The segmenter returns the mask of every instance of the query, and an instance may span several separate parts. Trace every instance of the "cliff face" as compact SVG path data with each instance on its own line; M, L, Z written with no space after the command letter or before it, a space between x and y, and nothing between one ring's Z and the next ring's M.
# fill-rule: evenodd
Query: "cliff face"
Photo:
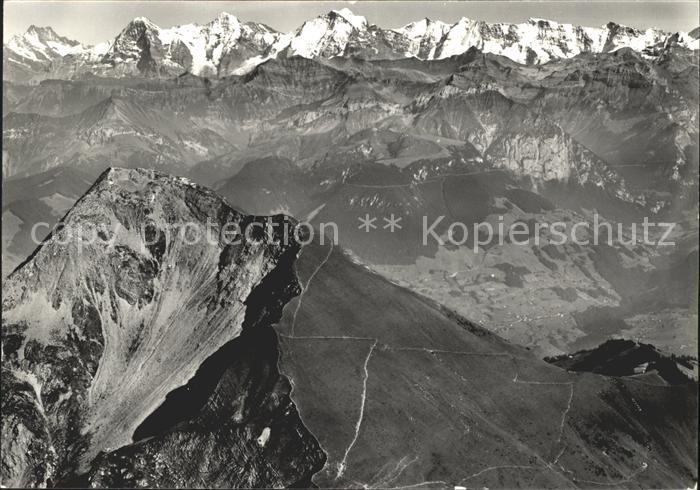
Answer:
M279 320L284 305L299 292L293 265L297 249L293 247L282 253L274 269L251 291L245 302L246 310L240 335L227 343L203 362L186 384L169 393L164 402L137 427L133 436L134 443L112 452L100 454L92 464L90 470L76 482L96 487L153 487L186 488L204 485L217 488L242 488L308 486L311 476L323 466L326 457L314 437L304 426L290 397L291 385L286 377L281 376L277 365L279 352L277 337L271 325Z
M3 369L17 389L6 396L11 416L3 425L3 441L10 441L10 451L3 451L4 481L16 486L56 482L84 472L99 452L127 445L144 418L162 403L168 393L190 380L202 362L241 333L245 322L260 322L279 305L273 302L261 309L258 317L248 311L252 293L274 269L296 251L283 243L268 243L242 234L237 244L225 240L227 230L246 227L259 218L246 216L232 209L218 196L189 182L150 171L107 170L64 218L62 230L55 232L3 285ZM269 418L286 411L284 382L271 375ZM281 301L295 291L294 275L275 285ZM193 234L207 230L209 234L196 242ZM22 451L35 445L41 453Z

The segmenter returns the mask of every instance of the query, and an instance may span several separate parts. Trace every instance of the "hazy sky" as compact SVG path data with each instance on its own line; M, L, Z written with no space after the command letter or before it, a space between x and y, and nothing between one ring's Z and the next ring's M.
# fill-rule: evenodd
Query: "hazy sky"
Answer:
M397 27L424 17L453 22L464 16L486 21L520 22L532 16L582 25L598 26L613 20L619 23L636 27L656 27L671 31L680 30L688 31L698 26L700 13L699 1L685 2L668 0L659 2L632 1L618 2L596 1L464 1L460 2L414 1L303 2L295 1L274 2L250 1L237 2L221 1L200 2L146 1L45 1L16 0L3 2L4 16L4 42L13 35L24 32L29 25L51 26L61 35L89 44L110 40L134 17L145 16L162 27L188 23L207 23L223 10L245 20L262 22L280 31L287 32L297 27L306 20L334 9L347 7L382 27Z

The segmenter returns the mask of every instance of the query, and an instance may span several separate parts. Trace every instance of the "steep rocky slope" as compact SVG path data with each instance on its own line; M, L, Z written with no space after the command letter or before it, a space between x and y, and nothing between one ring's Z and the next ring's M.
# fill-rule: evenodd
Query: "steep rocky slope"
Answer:
M277 267L286 267L297 250L279 240L278 229L267 244L257 234L235 237L229 231L246 227L258 219L235 211L212 192L183 180L148 171L112 169L104 173L63 219L62 228L51 235L22 267L3 282L3 485L15 486L69 483L74 476L85 472L98 453L130 443L133 432L170 392L188 381L207 358L236 337L249 325L264 324L295 290L295 282L263 284L265 278ZM296 419L290 403L284 401L285 385L281 379L277 386L270 372L271 383L257 388L271 399L236 397L235 404L262 403L270 408L265 422L287 421L290 432L284 444L297 448L286 459L264 458L256 469L260 479L248 479L236 472L221 478L221 486L246 486L246 482L262 486L288 485L304 478L315 462L322 456L307 433L292 429ZM219 449L246 458L257 446L244 419L227 405L220 421L231 420L227 428L217 426L207 439ZM280 464L304 468L280 474ZM238 435L233 439L221 440L226 429ZM261 305L258 298L260 286L268 301ZM253 439L241 446L241 434L247 434ZM230 464L227 458L218 462L222 470ZM205 233L198 242L192 238L195 232ZM187 487L199 480L186 480ZM210 461L211 472L217 463Z
M329 457L324 467L313 479L319 486L436 487L465 486L499 488L530 487L646 487L684 485L666 470L685 466L695 473L693 460L667 443L666 435L675 434L690 449L693 437L684 430L694 430L696 419L685 410L694 410L696 387L648 386L644 378L632 380L561 371L534 358L530 352L514 346L429 301L406 292L351 261L338 247L314 245L304 247L296 264L303 292L292 301L276 329L281 333L281 370L289 374L295 385L292 394L305 424L314 434ZM668 397L679 402L678 412L668 411ZM670 462L678 457L684 462L679 466Z
M418 486L561 487L688 487L696 478L697 385L669 386L658 382L567 372L546 363L434 303L390 283L357 264L339 247L316 240L300 249L295 243L274 243L285 236L279 226L274 235L257 234L237 245L224 245L221 234L229 226L264 222L237 212L209 190L153 171L113 169L105 173L66 216L64 230L54 234L3 285L3 423L2 481L9 485L245 487L257 486L390 487ZM193 243L191 234L165 234L173 225L213 223L212 241ZM87 244L87 225L102 225L97 243ZM83 231L68 241L66 234L79 225ZM281 225L288 221L277 215L273 221Z

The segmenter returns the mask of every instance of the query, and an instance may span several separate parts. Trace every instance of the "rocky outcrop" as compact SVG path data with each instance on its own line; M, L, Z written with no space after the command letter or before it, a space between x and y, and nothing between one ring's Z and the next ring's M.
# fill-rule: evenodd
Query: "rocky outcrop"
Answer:
M671 385L682 385L697 382L698 372L698 365L697 360L689 356L677 356L661 352L652 345L621 339L615 339L607 341L594 349L585 350L574 353L545 359L546 361L570 371L585 372L592 372L612 376L641 376L645 374L650 374L649 379L657 375L660 379L659 383L667 383Z

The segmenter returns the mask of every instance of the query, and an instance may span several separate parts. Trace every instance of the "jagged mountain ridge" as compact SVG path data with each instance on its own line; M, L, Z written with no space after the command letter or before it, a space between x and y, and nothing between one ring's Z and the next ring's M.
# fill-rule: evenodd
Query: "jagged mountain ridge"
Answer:
M6 125L4 170L7 177L11 176L22 166L27 169L33 166L33 162L39 163L39 170L45 171L68 162L90 173L101 172L108 160L114 163L119 159L127 166L137 166L141 162L155 168L167 166L173 173L184 173L193 161L210 158L233 150L235 145L226 134L226 127L214 122L212 126L184 118L178 118L171 107L164 106L159 110L150 110L132 97L110 95L77 114L59 117L12 113L3 118ZM41 141L29 143L39 136ZM50 162L46 160L46 155L52 155Z
M656 382L566 372L541 361L470 322L367 271L336 246L314 242L304 247L273 243L284 235L234 246L192 242L181 235L162 235L169 225L212 220L218 226L257 221L236 211L210 190L149 170L112 169L105 173L65 217L66 225L117 225L113 243L88 244L82 234L69 241L62 231L49 238L3 285L3 481L15 487L33 485L187 487L319 486L332 487L432 485L441 488L468 485L511 488L537 486L687 486L695 479L696 385L674 387ZM146 243L135 230L147 225ZM167 300L175 287L178 303Z
M8 44L3 44L3 79L22 82L56 76L60 73L59 67L66 62L72 64L72 60L79 59L81 63L96 63L108 48L109 43L101 43L95 46L83 45L79 42L59 35L50 27L39 27L31 25L24 34L15 36L9 40Z
M401 60L365 62L338 58L327 62L296 57L269 60L247 75L209 84L197 77L147 81L108 79L45 82L27 94L13 97L13 111L4 116L4 175L27 175L61 165L82 165L89 171L105 153L130 167L132 151L156 165L172 165L178 173L192 167L193 175L207 183L233 175L244 162L271 155L293 159L301 166L344 164L349 158L404 166L419 158L447 156L453 147L468 146L490 167L502 167L538 181L571 179L598 184L626 200L655 205L660 195L643 196L625 189L615 174L634 179L636 188L660 190L659 181L683 187L689 196L697 180L693 172L694 136L697 132L697 94L692 90L698 79L692 59L684 60L674 47L666 53L670 60L649 60L629 50L550 63L535 69L475 50L453 58L434 61ZM387 152L387 143L372 138L373 133L415 138L432 142L415 155L407 148ZM635 174L644 171L650 176L643 182ZM8 87L8 100L16 89ZM350 151L336 152L341 145Z
M57 35L49 28L32 27L23 35L13 37L3 50L4 58L10 69L6 70L6 79L13 81L33 81L49 78L73 78L88 74L108 76L143 76L168 77L188 72L199 76L218 77L246 73L265 60L279 56L322 57L353 56L365 59L397 59L411 57L428 60L445 58L461 54L474 47L489 53L505 56L519 63L540 64L585 53L604 53L627 47L642 52L673 42L688 49L698 49L698 39L687 33L668 33L655 29L639 30L611 22L600 28L581 27L540 19L532 19L520 24L490 23L464 18L452 25L439 21L424 19L397 29L383 29L345 8L312 19L290 33L282 34L261 23L241 21L231 14L223 13L206 25L189 24L164 29L142 16L135 18L110 42L94 47L86 47Z
M223 12L211 22L203 26L192 24L162 29L146 18L136 18L116 37L101 62L127 74L165 75L167 76L178 75L186 71L199 76L210 76L215 77L243 72L267 59L276 55L284 44L285 37L262 24L240 22L236 17Z
M71 53L79 52L82 48L79 42L60 36L50 27L39 27L31 25L23 35L13 37L5 47L10 53L21 56L26 59L30 59L38 63L47 63Z

